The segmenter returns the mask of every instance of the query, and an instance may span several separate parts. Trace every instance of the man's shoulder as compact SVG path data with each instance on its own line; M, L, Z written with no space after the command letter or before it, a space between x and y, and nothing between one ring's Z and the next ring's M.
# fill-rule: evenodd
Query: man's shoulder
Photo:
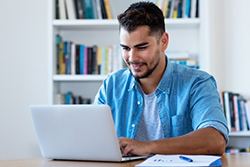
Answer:
M202 70L198 69L192 68L185 66L177 64L173 64L173 73L180 75L183 79L183 77L186 78L193 78L206 79L212 77L210 74Z

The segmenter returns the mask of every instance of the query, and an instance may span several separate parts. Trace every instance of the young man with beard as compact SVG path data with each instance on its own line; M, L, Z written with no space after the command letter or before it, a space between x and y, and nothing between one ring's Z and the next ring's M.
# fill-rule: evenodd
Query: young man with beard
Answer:
M133 4L123 13L118 16L120 35L120 43L123 58L129 68L120 70L108 76L104 81L95 98L94 104L106 104L110 106L119 142L123 155L177 154L223 154L228 140L228 130L217 90L215 78L205 72L198 70L171 63L165 54L169 40L168 34L165 30L164 18L161 10L155 4L148 2L139 2Z

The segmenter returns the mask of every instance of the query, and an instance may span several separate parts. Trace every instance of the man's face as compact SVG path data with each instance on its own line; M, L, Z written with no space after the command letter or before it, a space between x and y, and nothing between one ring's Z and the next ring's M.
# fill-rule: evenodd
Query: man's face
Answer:
M122 55L124 60L129 68L132 75L137 79L147 78L149 76L154 72L157 67L159 63L161 58L160 49L160 44L158 44L157 39L155 36L149 36L149 28L146 26L143 26L139 27L135 30L133 32L129 33L121 27L120 36L120 44L122 48Z

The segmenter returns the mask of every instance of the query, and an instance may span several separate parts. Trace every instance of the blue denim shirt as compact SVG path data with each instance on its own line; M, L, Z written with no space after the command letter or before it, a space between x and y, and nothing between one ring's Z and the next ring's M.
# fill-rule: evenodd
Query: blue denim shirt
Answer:
M177 137L198 129L208 127L213 127L223 134L228 144L228 130L219 95L215 79L210 75L204 71L193 69L180 65L171 63L166 56L167 66L160 82L155 92L157 98L157 102L160 120L164 131L164 138ZM129 69L123 69L111 74L105 79L96 96L93 104L106 104L110 106L116 131L118 137L125 136L123 137L134 138L135 133L139 122L143 107L143 99L140 93L138 85L139 84L131 74Z

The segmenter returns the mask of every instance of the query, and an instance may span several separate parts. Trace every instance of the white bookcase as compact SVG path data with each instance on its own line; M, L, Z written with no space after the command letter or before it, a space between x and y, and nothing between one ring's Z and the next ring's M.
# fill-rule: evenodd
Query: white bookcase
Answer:
M51 71L49 74L50 79L51 103L55 105L58 93L65 93L69 91L73 92L76 95L80 95L83 97L94 99L94 97L102 83L103 79L107 76L99 75L60 75L56 74L56 34L60 34L63 38L63 40L69 40L89 46L95 45L102 46L107 46L115 44L119 44L119 37L118 22L115 18L111 20L55 20L55 2L52 0L51 5L51 17L49 21L51 22L50 33L50 38L51 40L48 46L51 51L49 54L49 67ZM165 19L166 26L166 30L169 34L170 40L167 52L172 52L181 51L188 52L192 58L196 59L201 69L210 72L210 63L209 48L210 50L209 41L209 0L199 0L199 18L175 19ZM250 132L240 132L238 133L230 133L230 141L229 146L244 147L248 146L247 141L250 137ZM137 1L135 0L109 0L111 11L113 16L116 16L127 8L132 3Z

